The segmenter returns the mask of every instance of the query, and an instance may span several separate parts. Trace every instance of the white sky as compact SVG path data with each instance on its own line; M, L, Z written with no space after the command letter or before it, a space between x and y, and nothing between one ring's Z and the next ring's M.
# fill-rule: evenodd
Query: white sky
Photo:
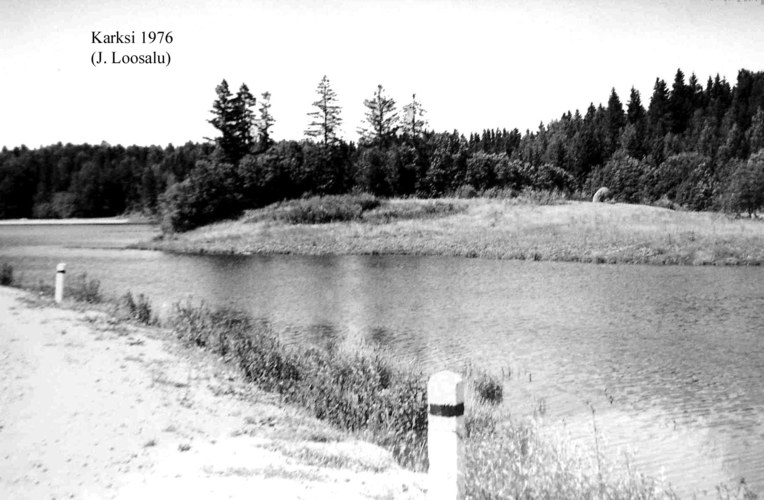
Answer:
M208 121L216 85L225 77L234 91L244 81L256 95L271 91L275 138L302 139L318 81L327 74L343 108L345 138L354 140L363 116L363 99L370 98L380 82L401 107L415 91L427 111L431 128L439 131L456 129L465 134L487 128L534 128L571 110L606 101L613 86L625 104L632 84L640 91L647 106L656 76L671 82L678 66L689 76L694 71L702 82L718 72L734 84L738 69L764 70L764 0L746 1L729 0L533 1L492 0L456 1L301 1L103 0L0 0L0 146L40 146L57 142L176 145L216 135ZM148 45L93 45L90 38L93 30L105 33L158 30L173 31L174 43L164 47L172 56L170 67L90 65L92 51L145 54L155 49Z

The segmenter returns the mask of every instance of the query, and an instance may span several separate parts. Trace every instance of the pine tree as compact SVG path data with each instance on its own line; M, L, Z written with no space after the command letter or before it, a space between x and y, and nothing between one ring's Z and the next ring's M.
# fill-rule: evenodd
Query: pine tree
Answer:
M365 116L367 127L361 127L358 131L361 136L362 141L372 144L377 143L386 147L391 142L398 130L399 117L396 111L396 105L393 99L385 95L383 86L379 84L377 90L372 98L364 101L364 105L367 109Z
M422 106L421 103L416 100L416 94L412 94L412 102L403 107L404 118L402 122L402 126L404 133L412 137L417 137L422 133L427 122L424 118L425 111Z
M261 99L259 111L259 116L256 122L256 126L258 131L258 137L259 149L262 151L267 150L274 142L270 135L270 130L276 121L270 113L270 100L271 96L270 92L265 92L261 94Z
M337 98L336 94L331 87L327 76L324 76L319 83L316 91L320 98L312 104L318 109L307 114L313 119L304 133L309 137L316 138L320 138L324 146L328 146L333 145L339 141L338 136L342 122L340 115L341 108L337 103Z

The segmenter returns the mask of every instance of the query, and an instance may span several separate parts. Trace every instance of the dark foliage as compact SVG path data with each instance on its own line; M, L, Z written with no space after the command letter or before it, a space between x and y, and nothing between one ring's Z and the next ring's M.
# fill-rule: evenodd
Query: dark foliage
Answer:
M6 263L2 263L0 267L0 286L12 286L14 283L14 272L13 268L10 264Z

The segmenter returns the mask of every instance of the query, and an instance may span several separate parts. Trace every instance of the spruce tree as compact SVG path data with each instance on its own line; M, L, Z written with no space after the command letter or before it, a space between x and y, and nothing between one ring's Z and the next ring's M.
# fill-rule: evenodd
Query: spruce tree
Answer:
M606 156L610 156L617 150L621 130L626 122L622 104L614 88L613 88L609 99L606 114Z
M253 109L256 103L256 100L249 90L246 84L242 84L232 102L233 108L234 131L235 131L234 157L231 163L236 164L244 156L251 151L254 144L253 130L254 126L254 113Z
M270 112L270 100L271 96L270 92L262 92L259 111L259 116L256 121L256 125L258 132L258 143L260 151L265 151L274 143L270 135L270 130L274 124L275 120Z
M394 100L386 95L382 85L378 85L377 90L372 98L364 101L364 105L367 109L365 116L367 126L359 128L359 133L363 142L385 146L389 145L397 132L399 119L396 109L396 105Z
M418 137L423 132L427 122L424 118L425 111L422 106L421 103L416 100L416 94L412 94L412 101L403 107L404 118L402 121L402 126L404 133L412 137Z
M211 112L214 116L212 119L208 120L222 135L214 140L225 161L232 161L235 156L236 144L236 123L233 98L226 80L224 79L216 88L217 99L213 103L213 108Z
M337 103L337 98L336 94L330 85L329 79L325 75L319 83L316 91L319 97L317 101L313 102L313 106L318 109L307 114L312 118L305 133L308 137L319 138L324 146L334 145L339 141L338 136L342 120L340 116L341 108Z

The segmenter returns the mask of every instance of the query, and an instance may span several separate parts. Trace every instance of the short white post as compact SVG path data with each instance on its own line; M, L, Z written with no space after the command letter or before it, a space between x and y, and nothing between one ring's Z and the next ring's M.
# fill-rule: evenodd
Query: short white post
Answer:
M65 272L65 263L59 263L57 267L55 285L55 293L54 297L56 303L61 303L63 299L64 280Z
M464 488L464 451L463 447L464 427L464 387L461 375L448 371L442 371L431 376L428 382L427 393L429 410L428 421L428 454L429 462L428 483L429 481L428 498L432 500L463 500L465 495Z

